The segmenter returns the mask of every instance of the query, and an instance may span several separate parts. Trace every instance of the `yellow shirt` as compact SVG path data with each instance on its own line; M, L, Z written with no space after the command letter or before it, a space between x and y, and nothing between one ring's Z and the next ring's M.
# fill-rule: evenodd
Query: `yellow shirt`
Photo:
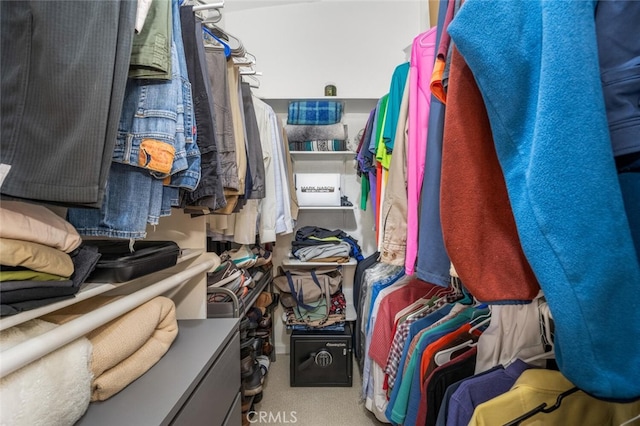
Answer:
M519 417L542 403L546 403L548 407L553 406L559 394L574 387L559 371L540 369L530 369L523 372L511 389L511 390L476 407L469 425L484 425L488 426L503 425ZM618 425L640 414L640 401L624 404L607 402L591 397L582 391L578 391L563 398L560 405L555 411L548 413L538 413L520 423L521 425L568 426L592 426Z

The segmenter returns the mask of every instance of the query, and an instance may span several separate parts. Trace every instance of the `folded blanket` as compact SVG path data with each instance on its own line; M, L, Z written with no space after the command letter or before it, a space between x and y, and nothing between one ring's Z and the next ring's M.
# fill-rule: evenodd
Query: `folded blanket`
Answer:
M92 375L89 366L91 354L91 344L86 338L82 337L0 379L0 425L40 425L44 426L57 425L71 425L77 422L89 406ZM34 319L0 332L0 346L3 351L22 342L36 337L55 328L56 325L38 319Z
M0 257L3 265L14 266L20 266L40 272L66 277L70 277L74 271L74 266L70 255L61 250L43 244L27 241L17 240L5 238L0 238Z
M336 244L326 244L307 247L304 247L294 251L293 255L297 258L303 261L314 261L322 258L331 257L333 258L338 257L348 258L351 248L350 244L346 242L340 242Z
M177 336L178 330L174 301L165 297L157 297L91 332L87 336L93 346L93 353L91 361L91 370L94 376L91 401L105 400L117 393L151 368L167 351ZM45 317L48 321L61 324L78 317L87 312L114 301L118 297L96 297L63 309Z
M289 103L288 114L288 119L287 124L304 125L325 125L339 123L342 117L343 107L342 102L334 101L294 101Z
M347 151L347 141L343 140L335 140L313 140L301 142L289 142L289 149L292 151Z
M9 239L30 241L52 247L69 253L79 246L82 240L78 232L70 223L47 208L39 205L15 201L3 200L0 210L0 237Z
M300 142L314 140L343 140L347 139L347 128L345 124L341 123L335 123L337 124L323 125L286 125L285 129L287 136L288 142Z

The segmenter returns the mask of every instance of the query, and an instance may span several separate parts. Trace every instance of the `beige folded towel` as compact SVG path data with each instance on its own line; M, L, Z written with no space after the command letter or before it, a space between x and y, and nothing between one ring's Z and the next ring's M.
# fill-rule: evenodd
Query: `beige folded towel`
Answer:
M92 385L92 401L105 400L117 393L139 377L156 364L167 351L177 336L178 328L174 302L168 298L159 296L91 332L86 336L93 345L91 368L94 378ZM61 324L115 300L113 297L95 297L46 316L46 320Z
M48 208L40 205L17 201L3 200L0 206L0 238L29 241L41 244L61 250L66 253L70 253L82 243L82 239L74 226Z

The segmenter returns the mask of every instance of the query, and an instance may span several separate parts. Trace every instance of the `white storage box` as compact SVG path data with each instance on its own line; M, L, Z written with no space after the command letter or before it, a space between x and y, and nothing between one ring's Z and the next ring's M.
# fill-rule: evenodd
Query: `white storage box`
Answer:
M341 176L337 173L297 173L295 176L295 182L298 205L302 207L309 207L314 206L318 207L341 206L341 193L340 188Z

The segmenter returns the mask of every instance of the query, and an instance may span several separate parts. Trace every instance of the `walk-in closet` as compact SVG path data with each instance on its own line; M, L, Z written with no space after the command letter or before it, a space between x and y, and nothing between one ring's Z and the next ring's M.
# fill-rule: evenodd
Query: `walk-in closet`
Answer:
M0 426L152 426L341 425L510 426L515 425L640 426L640 128L640 0L374 0L0 0Z

